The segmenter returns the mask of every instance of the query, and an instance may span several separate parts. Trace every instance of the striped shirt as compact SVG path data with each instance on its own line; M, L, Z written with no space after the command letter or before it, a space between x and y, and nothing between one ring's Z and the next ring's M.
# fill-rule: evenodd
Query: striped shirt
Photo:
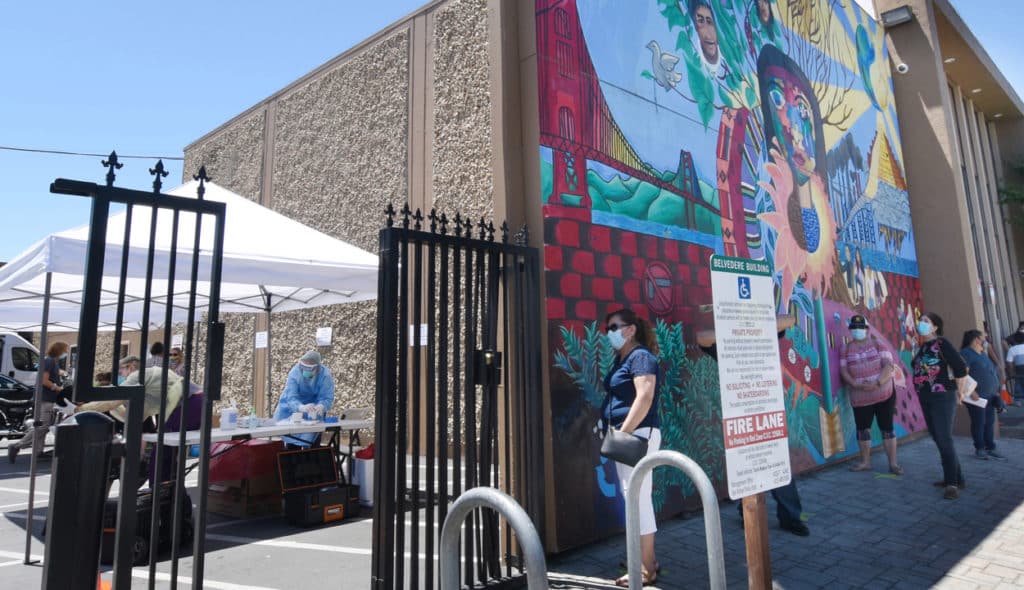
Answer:
M855 382L866 381L873 384L877 382L885 365L892 364L892 354L880 345L875 337L871 337L861 343L854 341L847 344L840 350L840 367L845 368ZM875 386L870 389L855 388L848 384L847 389L852 407L859 407L871 405L887 400L893 393L893 384L891 380L880 386Z

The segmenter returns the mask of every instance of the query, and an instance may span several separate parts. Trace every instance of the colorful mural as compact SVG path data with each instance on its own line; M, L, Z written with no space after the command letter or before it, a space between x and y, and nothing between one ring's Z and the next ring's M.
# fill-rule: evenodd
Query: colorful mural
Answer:
M882 29L851 0L536 0L539 88L541 195L545 221L546 294L555 454L558 544L563 549L621 529L621 495L614 469L600 457L596 425L603 394L600 384L613 353L600 328L605 313L627 305L655 323L666 377L660 399L664 447L681 450L698 461L718 485L725 476L716 365L695 347L694 333L712 325L709 257L714 253L765 260L775 269L777 311L799 318L781 341L792 456L797 471L850 455L856 448L852 411L839 379L837 354L851 314L862 313L895 356L907 363L922 302L888 56ZM655 503L659 510L677 512L694 490L681 474L670 470L655 470ZM897 375L899 436L924 428L919 406L906 386L905 369Z

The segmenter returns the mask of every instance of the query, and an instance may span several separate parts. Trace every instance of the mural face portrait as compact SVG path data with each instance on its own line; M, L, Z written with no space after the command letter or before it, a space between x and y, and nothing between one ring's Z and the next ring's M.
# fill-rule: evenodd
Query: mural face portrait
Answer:
M772 19L770 0L756 0L758 18L762 24L766 26L769 25Z
M800 184L805 184L814 173L816 165L816 150L815 125L812 107L813 96L790 71L773 65L766 72L771 125Z
M702 2L696 2L692 13L696 28L699 42L702 53L706 61L711 64L716 64L719 59L718 32L716 27L714 15L709 4Z

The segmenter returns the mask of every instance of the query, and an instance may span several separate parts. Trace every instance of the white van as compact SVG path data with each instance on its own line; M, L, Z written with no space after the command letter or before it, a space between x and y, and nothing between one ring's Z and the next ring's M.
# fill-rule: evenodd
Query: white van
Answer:
M13 333L0 333L0 370L3 374L27 385L34 386L36 382L40 358L39 352L37 348L17 334Z

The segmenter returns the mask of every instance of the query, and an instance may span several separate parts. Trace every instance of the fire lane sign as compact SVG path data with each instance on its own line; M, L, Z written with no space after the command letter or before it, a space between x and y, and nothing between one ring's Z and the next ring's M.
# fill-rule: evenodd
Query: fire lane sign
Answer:
M765 262L716 255L711 257L711 278L713 295L715 334L718 361L729 496L734 500L786 485L791 479L787 425L780 362L771 267Z

